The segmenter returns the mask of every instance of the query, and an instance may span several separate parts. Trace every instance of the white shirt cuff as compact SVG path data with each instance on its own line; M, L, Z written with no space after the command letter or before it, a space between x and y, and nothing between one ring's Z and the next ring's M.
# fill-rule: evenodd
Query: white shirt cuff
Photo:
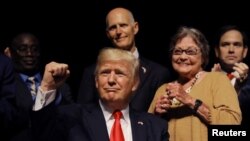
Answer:
M37 94L34 105L33 106L33 111L37 111L48 105L55 100L56 94L56 88L55 90L43 91L42 90L40 87L40 85L37 92Z

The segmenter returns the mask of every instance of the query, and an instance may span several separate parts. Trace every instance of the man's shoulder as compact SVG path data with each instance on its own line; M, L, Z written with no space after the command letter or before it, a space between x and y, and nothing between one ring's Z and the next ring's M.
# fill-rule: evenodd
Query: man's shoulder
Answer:
M7 59L9 58L1 53L0 54L0 59L9 60L11 59Z
M1 59L0 63L1 61L0 65L2 66L6 66L5 67L12 64L12 63L10 59L11 58L9 58L6 56L0 53L0 61ZM1 69L3 69L2 67ZM5 69L5 68L4 67L4 69Z
M146 117L153 122L161 124L164 123L168 122L167 121L158 116L151 113L145 113L145 117Z
M82 111L82 106L79 104L73 103L71 104L58 106L57 109L57 111L56 112L63 117L65 117L78 118Z
M135 112L133 113L139 117L137 118L143 120L141 121L149 122L156 125L162 125L166 126L167 122L167 121L158 116L151 113L143 112Z
M155 68L153 70L155 70L156 67L158 69L164 70L168 70L166 67L152 60L142 57L140 57L140 61L141 65L145 65L150 67L153 68Z

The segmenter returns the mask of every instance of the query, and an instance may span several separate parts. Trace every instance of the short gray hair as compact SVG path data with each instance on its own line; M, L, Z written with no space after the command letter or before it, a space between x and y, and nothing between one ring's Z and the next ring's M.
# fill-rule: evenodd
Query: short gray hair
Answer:
M202 32L197 29L189 27L187 27L183 26L179 28L177 32L173 37L170 44L170 53L172 57L172 52L175 47L176 43L185 37L189 36L190 37L191 37L198 46L200 48L202 55L203 62L202 67L204 70L207 65L208 65L209 59L209 55L210 49L209 44L206 38Z
M115 61L120 60L124 60L128 62L132 65L132 69L131 71L134 79L138 79L139 81L139 60L129 51L124 50L110 47L104 47L100 52L97 59L97 65L95 70L95 74L96 76L100 68L101 63L104 61L111 60Z

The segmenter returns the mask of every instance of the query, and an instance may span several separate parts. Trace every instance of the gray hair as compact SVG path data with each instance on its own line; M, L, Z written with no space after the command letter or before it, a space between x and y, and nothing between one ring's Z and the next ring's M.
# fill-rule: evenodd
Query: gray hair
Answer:
M210 48L207 40L203 33L201 32L197 29L189 27L187 27L183 26L179 28L177 32L173 37L170 44L170 53L172 57L172 52L175 47L176 43L185 37L189 36L190 37L191 37L200 49L201 50L203 62L202 67L204 70L207 65L209 61L209 54Z
M97 59L97 65L95 70L95 74L96 76L100 68L101 63L104 61L111 60L116 61L120 60L124 60L128 62L132 65L132 70L131 68L132 75L135 80L138 79L139 81L139 60L129 51L124 50L110 47L105 47L107 48L103 48L100 52Z

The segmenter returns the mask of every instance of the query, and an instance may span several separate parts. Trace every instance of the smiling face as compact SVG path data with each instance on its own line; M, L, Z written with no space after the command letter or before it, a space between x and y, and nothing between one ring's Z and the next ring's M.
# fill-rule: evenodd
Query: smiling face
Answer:
M222 35L220 39L219 47L215 49L216 56L218 57L223 64L233 67L235 63L241 62L243 59L244 58L246 57L248 48L246 47L244 47L243 38L243 37L239 31L235 30L229 30Z
M31 34L25 33L19 35L13 40L11 50L11 56L13 60L16 70L23 73L31 73L37 71L38 67L39 67L40 51L38 39L33 35Z
M114 46L120 49L128 50L129 51L133 51L135 47L135 36L137 33L139 28L138 27L138 23L134 21L133 17L131 12L125 9L121 8L116 8L109 12L109 13L106 18L106 22L107 26L106 33L108 37L112 42Z
M186 36L178 41L176 44L172 54L172 65L175 71L181 76L186 77L193 76L197 73L202 70L202 55L200 49L194 41L190 36Z

